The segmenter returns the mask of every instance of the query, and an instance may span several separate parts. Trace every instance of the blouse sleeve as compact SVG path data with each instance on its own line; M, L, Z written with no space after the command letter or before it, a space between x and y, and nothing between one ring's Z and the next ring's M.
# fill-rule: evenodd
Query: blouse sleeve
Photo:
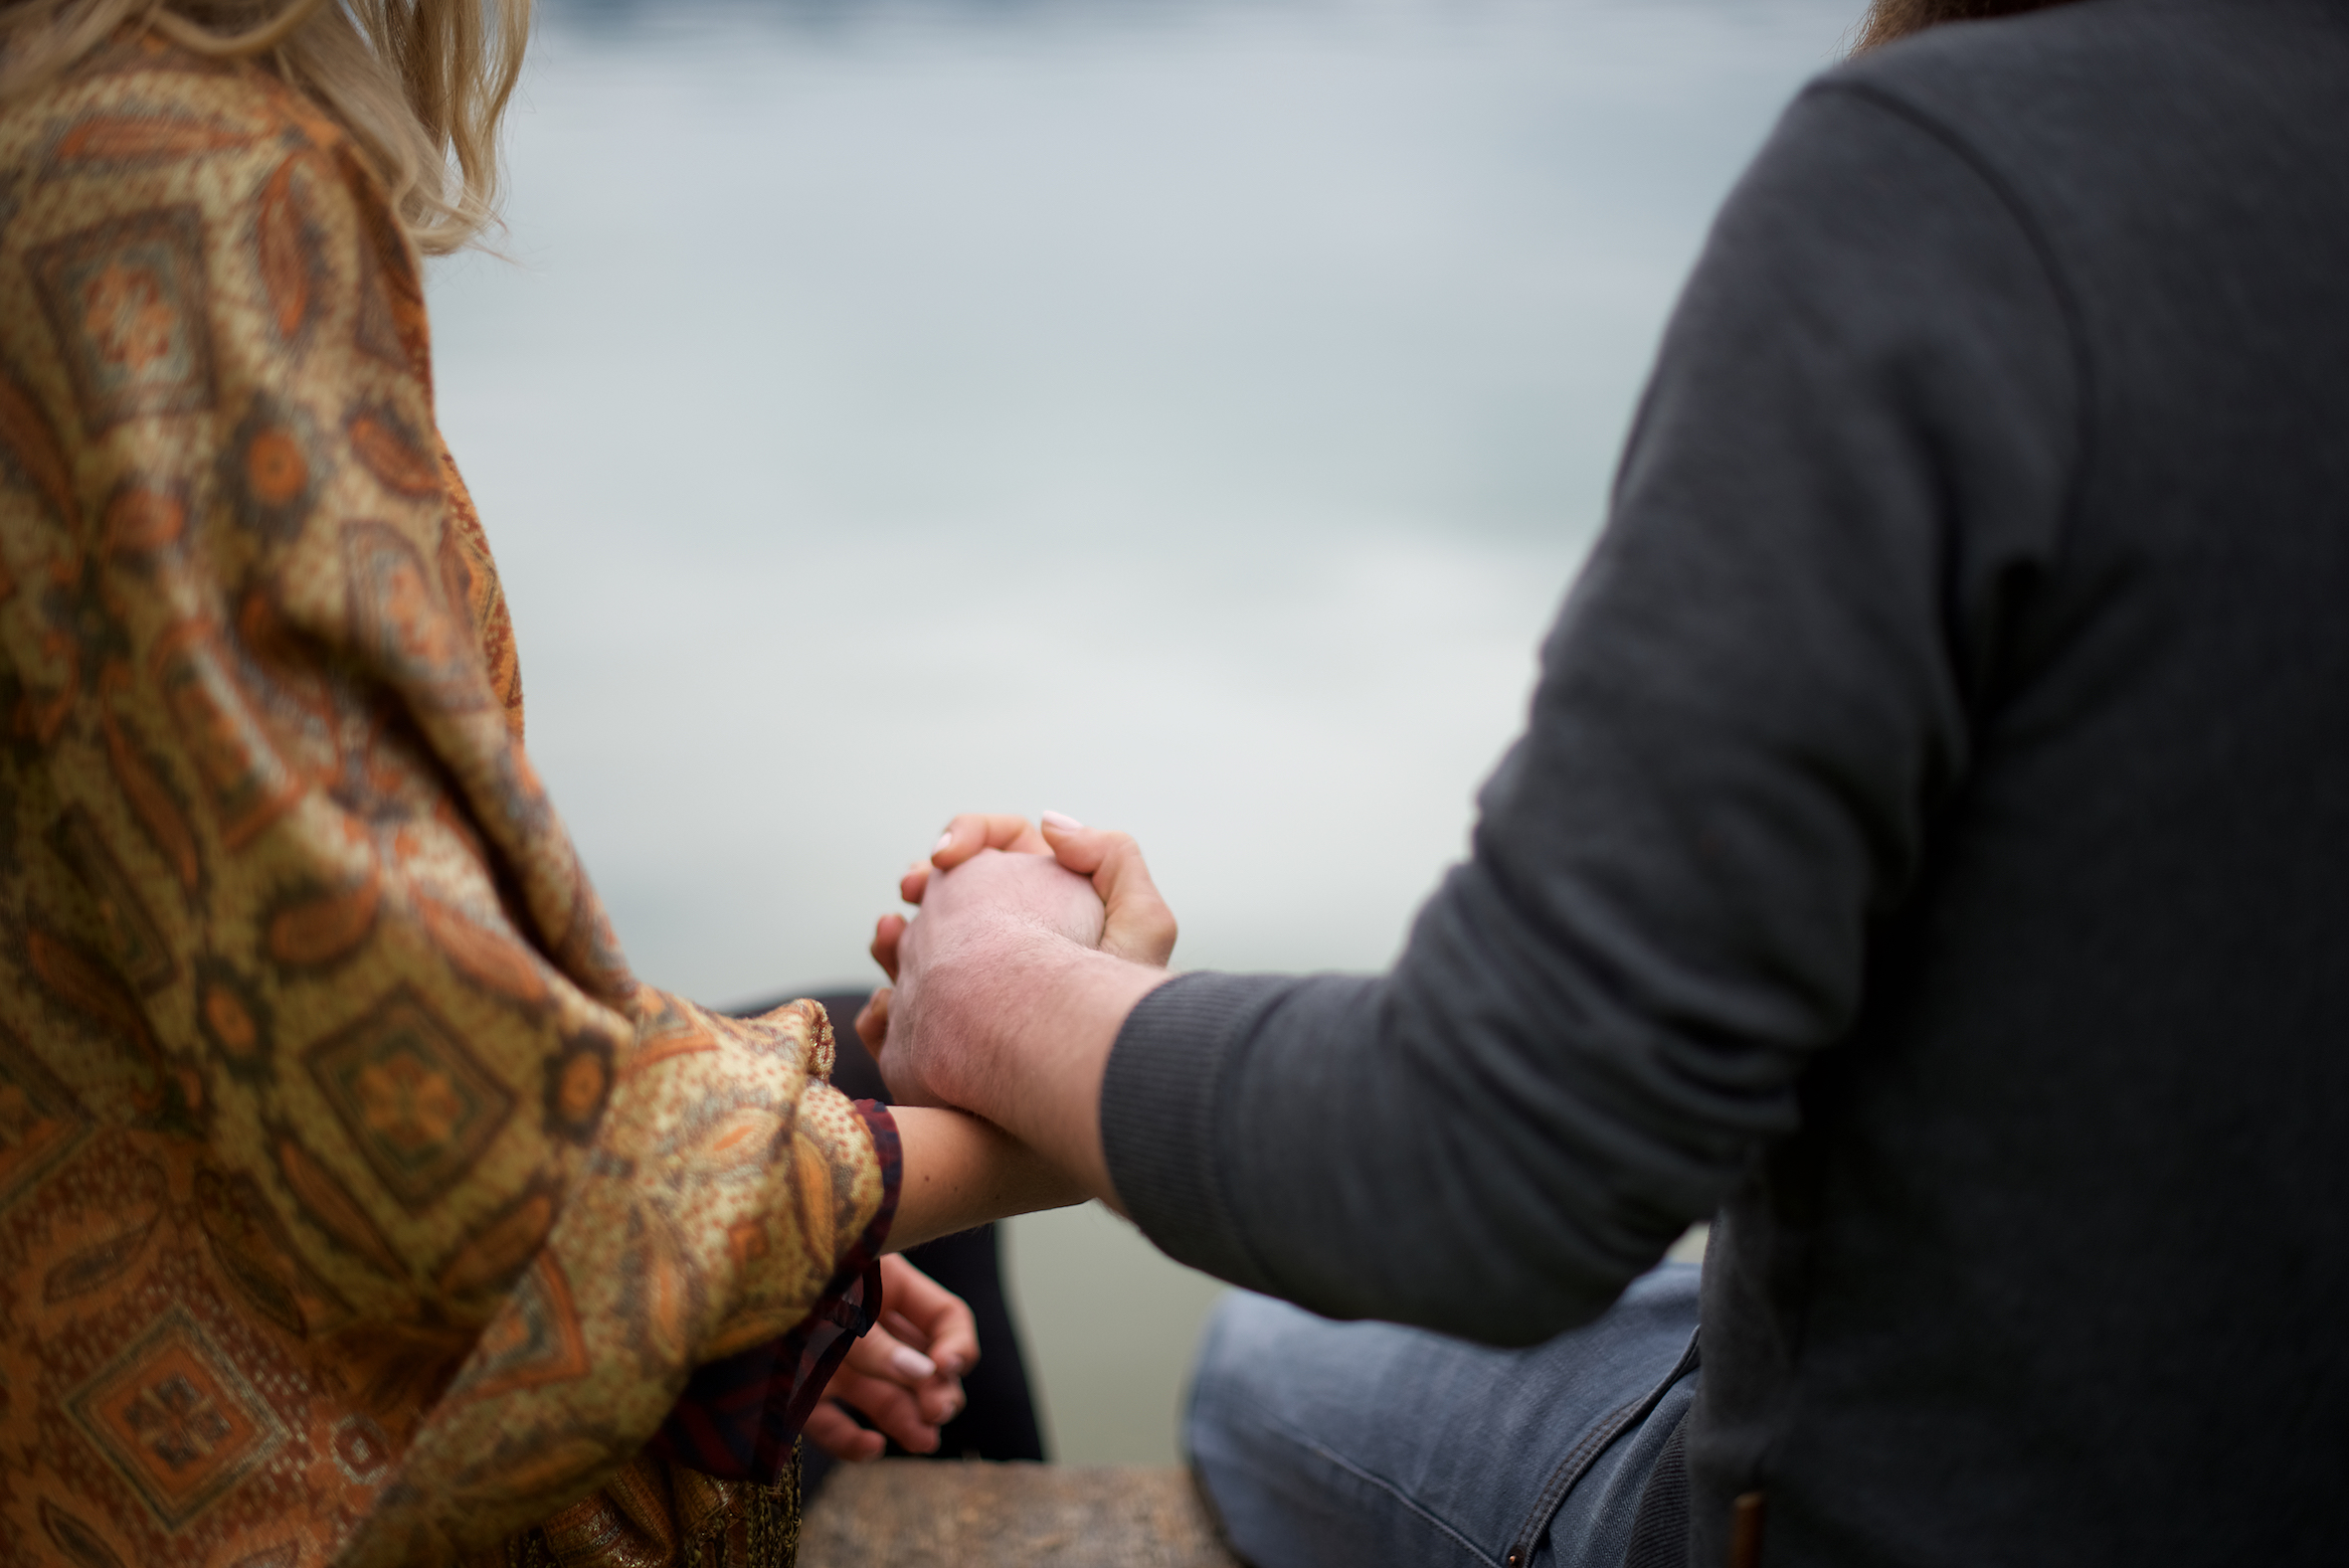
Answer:
M259 71L99 76L48 95L49 115L7 121L0 191L0 632L20 822L50 835L72 876L30 898L0 959L28 1032L95 1042L62 1053L72 1092L115 1121L189 1138L242 1203L283 1307L328 1379L381 1423L398 1458L346 1562L424 1562L499 1539L572 1501L654 1438L694 1369L776 1340L805 1320L855 1253L876 1249L894 1191L868 1121L828 1086L830 1029L813 1002L736 1021L635 982L519 736L519 682L476 633L479 584L438 448L420 268L377 183L336 127Z

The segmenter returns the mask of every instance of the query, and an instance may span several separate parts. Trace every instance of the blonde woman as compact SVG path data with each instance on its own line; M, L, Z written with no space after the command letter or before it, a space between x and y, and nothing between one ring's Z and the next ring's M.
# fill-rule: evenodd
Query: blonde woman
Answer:
M856 1107L828 1088L829 1026L811 1002L738 1022L636 982L526 754L516 649L484 536L437 434L419 257L462 247L491 216L497 132L527 32L527 0L16 0L0 9L0 1559L90 1568L477 1562L787 1563L796 1537L793 1438L854 1334L876 1313L878 1253L1075 1192L999 1135L957 1114ZM953 1367L899 1391L934 1419Z

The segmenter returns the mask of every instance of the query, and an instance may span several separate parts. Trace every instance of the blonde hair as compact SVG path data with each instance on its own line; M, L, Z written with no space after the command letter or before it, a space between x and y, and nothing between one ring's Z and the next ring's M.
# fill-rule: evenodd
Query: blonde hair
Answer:
M530 24L531 0L0 0L0 102L63 73L124 26L144 28L210 59L252 59L302 91L349 132L385 183L395 211L422 252L442 255L464 247L495 221L500 182L498 131L519 73Z

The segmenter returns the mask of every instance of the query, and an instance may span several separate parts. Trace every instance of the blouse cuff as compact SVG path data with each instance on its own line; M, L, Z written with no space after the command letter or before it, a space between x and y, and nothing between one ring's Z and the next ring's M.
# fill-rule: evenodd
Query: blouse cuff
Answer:
M852 1103L865 1123L880 1164L882 1199L874 1215L841 1260L838 1269L807 1317L785 1335L697 1367L650 1446L677 1464L720 1479L775 1484L790 1466L799 1434L851 1345L876 1321L883 1305L879 1262L898 1202L903 1168L899 1136L889 1110L875 1101L861 1100Z

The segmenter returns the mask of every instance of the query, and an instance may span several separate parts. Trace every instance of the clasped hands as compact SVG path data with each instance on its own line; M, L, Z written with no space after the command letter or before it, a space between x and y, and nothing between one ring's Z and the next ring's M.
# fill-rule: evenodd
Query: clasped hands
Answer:
M1126 962L1163 971L1176 942L1177 926L1131 835L1093 828L1049 810L1036 825L1017 815L965 814L954 817L925 860L914 863L899 881L900 897L923 911L917 922L892 913L878 920L870 952L893 983L876 990L855 1022L859 1037L873 1049L893 1094L906 1104L952 1106L976 1112L1016 1132L997 1105L1001 1088L985 1071L990 1029L1006 1009L1031 1008L1036 998L1006 993L1010 956L1049 959L1038 948L1069 943Z
M958 815L898 888L920 917L884 916L877 924L871 952L893 983L876 991L856 1019L857 1036L874 1053L898 1105L959 1108L985 1118L1022 1144L1011 1162L1039 1161L1066 1190L1054 1203L1098 1196L1116 1206L1098 1139L1100 1075L1124 1012L1165 977L1177 927L1132 839L1047 812L1039 825L1011 815ZM977 1333L968 1307L898 1256L883 1259L885 1309L881 1322L856 1343L808 1422L807 1438L837 1458L857 1462L879 1457L887 1436L915 1454L935 1451L941 1426L963 1408L960 1375L978 1360ZM879 1430L867 1430L847 1413L852 1406Z

